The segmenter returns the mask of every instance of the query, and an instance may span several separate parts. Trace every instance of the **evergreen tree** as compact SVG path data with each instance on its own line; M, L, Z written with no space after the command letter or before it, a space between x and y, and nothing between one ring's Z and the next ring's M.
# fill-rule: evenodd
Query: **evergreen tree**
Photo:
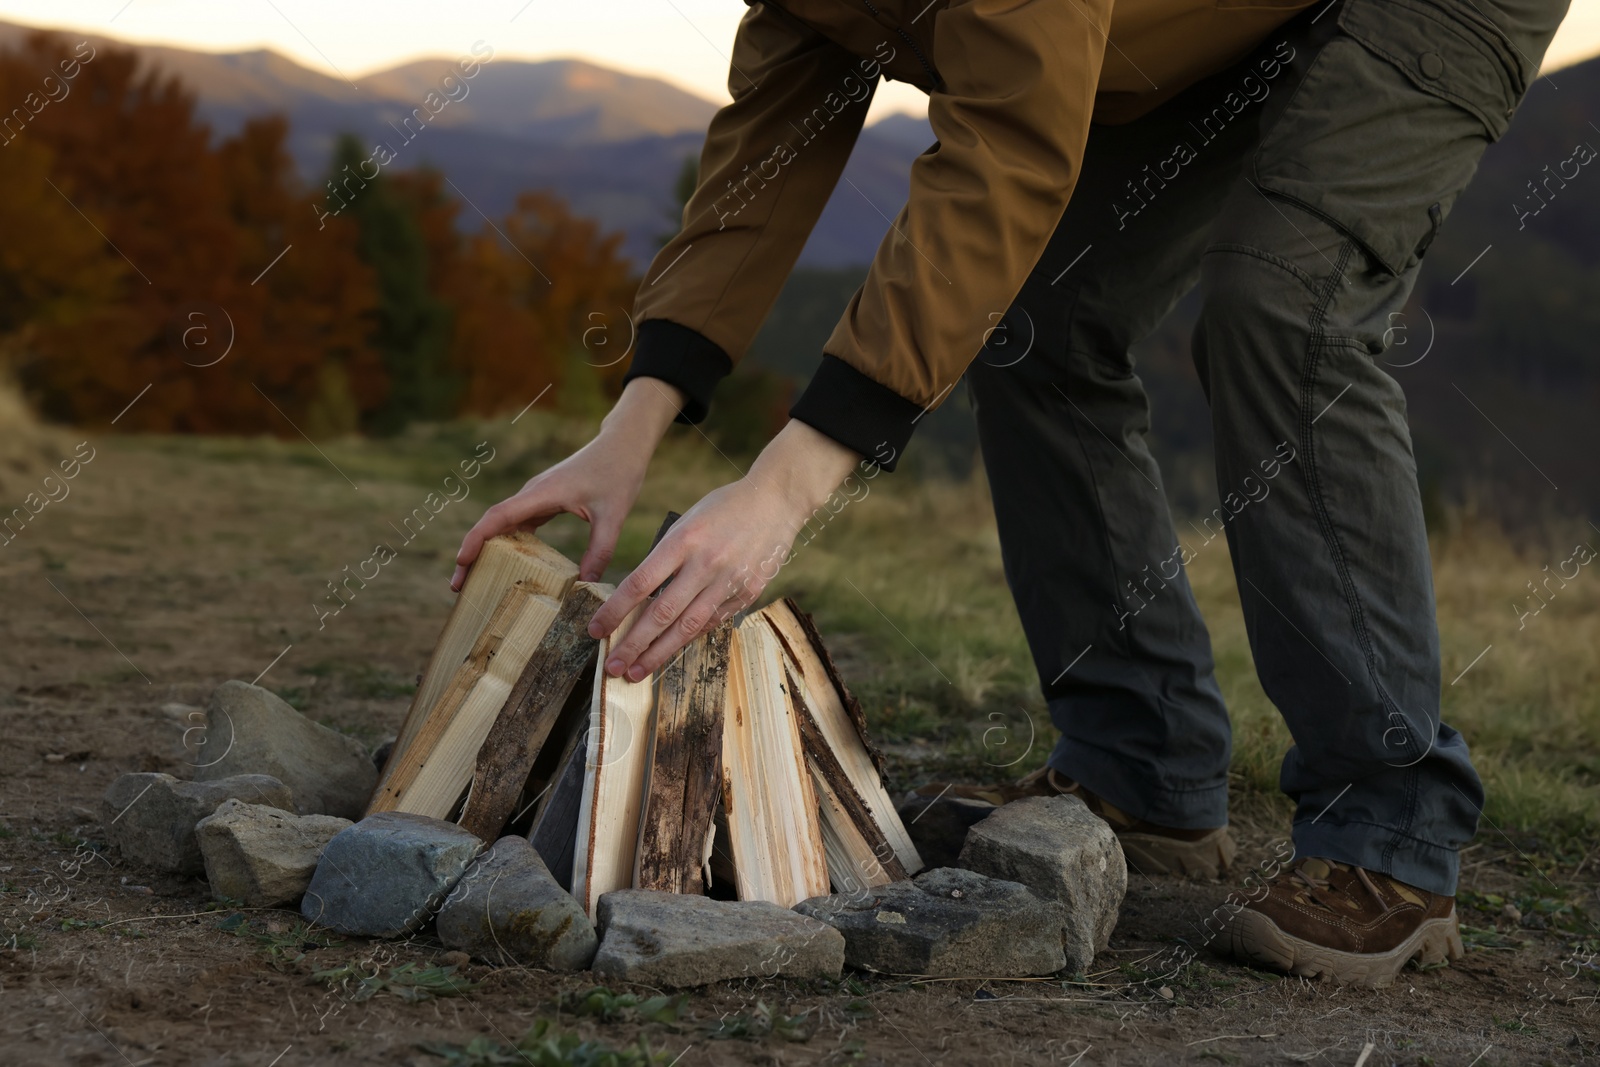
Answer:
M341 136L334 151L328 206L355 221L359 231L358 252L375 276L379 296L370 337L388 372L389 388L384 404L368 417L366 429L377 434L393 434L412 421L446 418L453 414L460 382L448 364L453 322L449 307L431 290L427 247L415 214L381 173L367 179L375 166L353 135Z

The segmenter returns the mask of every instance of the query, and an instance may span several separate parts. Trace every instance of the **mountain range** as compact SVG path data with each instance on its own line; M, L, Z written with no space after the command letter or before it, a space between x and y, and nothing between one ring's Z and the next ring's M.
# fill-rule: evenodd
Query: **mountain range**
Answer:
M411 143L400 149L399 166L427 163L445 173L472 207L463 212L463 223L476 229L479 211L496 220L508 211L518 193L532 189L552 190L582 214L626 235L625 250L641 269L654 253L659 235L673 227L673 185L685 158L696 157L716 104L656 78L627 74L576 58L533 62L492 57ZM320 186L337 136L350 132L366 145L380 140L399 145L394 129L439 86L456 61L442 58L414 61L350 81L309 68L271 50L218 53L131 43L89 35L72 35L96 45L132 49L150 66L179 77L196 95L198 113L220 137L232 134L251 116L281 112L290 122L289 149L304 180ZM909 162L934 140L925 120L899 114L866 129L845 172L853 186L842 182L800 259L803 266L826 267L866 262L907 195ZM0 49L17 43L34 29L0 21Z

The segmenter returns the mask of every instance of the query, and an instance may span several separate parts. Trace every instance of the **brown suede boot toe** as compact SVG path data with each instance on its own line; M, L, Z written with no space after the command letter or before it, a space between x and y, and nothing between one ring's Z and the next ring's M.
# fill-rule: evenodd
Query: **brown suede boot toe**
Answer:
M1260 898L1240 907L1229 917L1222 946L1242 962L1303 977L1328 976L1339 982L1378 988L1389 984L1413 958L1424 964L1458 959L1464 954L1452 897L1431 893L1363 868L1316 858L1304 858L1269 882Z

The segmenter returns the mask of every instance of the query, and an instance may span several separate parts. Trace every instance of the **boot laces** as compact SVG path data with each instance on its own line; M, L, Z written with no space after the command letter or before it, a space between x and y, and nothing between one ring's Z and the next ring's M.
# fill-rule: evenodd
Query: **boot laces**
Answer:
M1306 887L1309 896L1319 904L1334 911L1334 905L1331 897L1323 897L1324 890L1331 894L1341 893L1350 886L1348 880L1341 886L1334 886L1332 875L1341 868L1328 862L1329 877L1320 879L1308 874L1304 864L1296 867L1291 874ZM1380 909L1380 917L1389 913L1394 908L1383 895L1366 870L1358 866L1351 865L1348 869L1354 872L1355 878L1365 889Z

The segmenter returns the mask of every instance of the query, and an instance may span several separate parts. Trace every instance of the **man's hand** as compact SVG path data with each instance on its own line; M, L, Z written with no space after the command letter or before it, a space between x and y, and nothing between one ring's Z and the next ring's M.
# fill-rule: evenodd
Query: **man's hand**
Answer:
M745 478L709 493L670 528L659 544L595 614L588 632L598 638L611 633L633 609L670 578L670 583L612 645L605 667L606 673L638 681L659 668L688 643L754 602L788 557L795 535L805 520L847 476L860 457L804 423L790 421L761 454Z
M593 441L566 459L531 479L516 495L490 507L463 539L450 587L458 592L486 540L517 528L532 531L562 512L574 514L591 525L590 539L579 569L581 580L598 581L611 558L623 522L641 487L652 453L686 398L677 388L650 377L631 380Z

